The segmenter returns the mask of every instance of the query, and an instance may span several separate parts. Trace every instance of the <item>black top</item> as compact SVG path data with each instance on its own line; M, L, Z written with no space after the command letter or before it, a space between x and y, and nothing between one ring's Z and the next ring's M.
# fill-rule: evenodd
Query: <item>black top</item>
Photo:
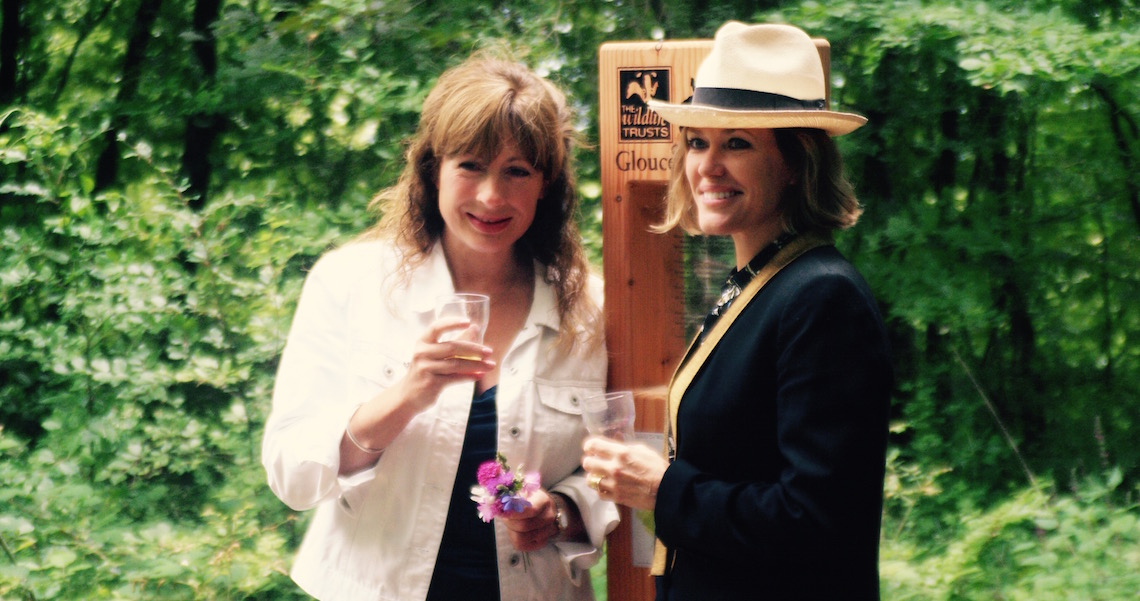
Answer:
M456 599L496 601L500 600L496 544L493 523L485 523L478 516L476 503L471 500L470 488L477 483L477 469L483 462L495 459L497 447L497 420L495 400L496 388L492 387L473 399L439 552L426 599L430 601L451 601Z

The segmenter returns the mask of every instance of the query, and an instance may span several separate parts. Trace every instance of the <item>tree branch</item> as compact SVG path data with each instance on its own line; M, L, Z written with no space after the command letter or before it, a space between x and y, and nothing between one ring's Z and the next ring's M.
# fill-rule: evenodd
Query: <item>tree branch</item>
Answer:
M1110 90L1103 83L1095 82L1090 87L1102 100L1108 109L1110 126L1122 165L1125 178L1124 183L1126 196L1133 213L1138 229L1140 229L1140 184L1137 180L1137 174L1140 169L1140 160L1132 150L1130 140L1133 142L1140 138L1140 127L1135 118L1124 110L1112 95Z
M115 4L115 0L108 0L96 16L90 17L95 12L95 8L88 13L87 23L79 29L76 40L64 64L61 68L61 74L50 104L55 107L67 84L70 72L81 45L94 30L108 15Z
M4 539L2 535L0 535L0 546L9 559L14 565L18 563L14 555L6 541Z

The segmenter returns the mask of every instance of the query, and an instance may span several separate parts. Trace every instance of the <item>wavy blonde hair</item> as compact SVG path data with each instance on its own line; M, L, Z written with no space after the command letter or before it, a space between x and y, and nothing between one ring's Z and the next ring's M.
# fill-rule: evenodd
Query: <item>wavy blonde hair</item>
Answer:
M406 145L405 165L395 185L377 193L369 208L382 213L381 219L362 236L366 238L390 237L403 253L402 275L406 277L413 267L424 262L446 227L439 209L437 181L441 159L459 154L493 156L510 141L544 175L545 194L538 202L533 223L514 247L519 261L536 261L544 267L543 279L555 288L561 323L560 342L568 349L590 323L600 323L600 310L587 291L590 267L580 243L576 220L577 196L573 151L580 141L565 96L555 85L497 50L484 50L443 73L424 102L417 131Z

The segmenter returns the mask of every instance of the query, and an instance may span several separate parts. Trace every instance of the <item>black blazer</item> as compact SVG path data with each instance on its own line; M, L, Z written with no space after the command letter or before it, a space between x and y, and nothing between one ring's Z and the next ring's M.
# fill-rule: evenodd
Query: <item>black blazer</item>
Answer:
M660 485L655 511L656 535L671 550L666 575L658 580L658 599L773 600L805 599L850 600L879 599L878 548L892 372L886 333L877 305L865 281L832 245L811 249L782 269L749 301L731 323L680 398L676 418L676 455Z

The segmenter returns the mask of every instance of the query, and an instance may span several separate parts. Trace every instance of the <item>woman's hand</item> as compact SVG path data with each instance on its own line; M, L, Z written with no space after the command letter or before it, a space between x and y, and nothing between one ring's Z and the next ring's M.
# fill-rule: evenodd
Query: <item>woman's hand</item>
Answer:
M502 519L508 531L512 545L519 551L527 552L541 549L558 536L559 532L556 518L557 508L550 493L540 488L527 497L532 505L521 512L512 512L501 514L495 519Z
M443 388L454 382L476 380L495 368L495 362L491 359L492 349L480 343L459 339L440 342L440 338L444 333L470 327L470 322L462 318L443 318L432 323L415 345L408 371L403 378L359 407L350 419L340 445L341 457L339 471L341 475L351 474L375 463L384 449L392 442L414 417L434 404Z
M658 487L669 464L660 453L641 443L626 443L592 435L586 439L583 445L584 454L582 465L587 474L587 482L598 491L601 498L632 508L653 511L655 507Z
M470 327L470 321L456 316L437 320L430 325L414 348L408 372L398 385L404 400L414 405L418 413L433 405L444 387L454 382L476 380L495 369L495 362L491 359L492 349L480 343L460 338L440 342L441 335Z

